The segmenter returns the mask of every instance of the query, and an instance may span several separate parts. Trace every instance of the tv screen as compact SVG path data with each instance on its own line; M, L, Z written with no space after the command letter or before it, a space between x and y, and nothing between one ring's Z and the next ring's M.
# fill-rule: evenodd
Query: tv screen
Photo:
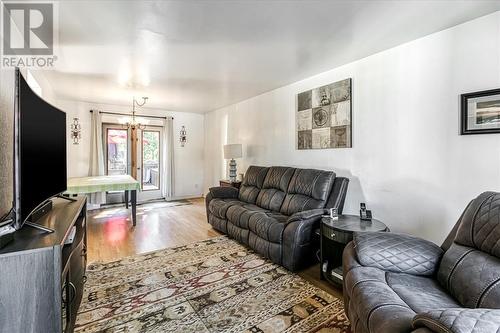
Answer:
M14 172L18 174L16 187L18 191L17 195L16 220L16 228L20 228L34 209L51 197L65 191L67 182L66 159L66 114L43 100L31 89L22 75L18 71L18 135L18 148L17 165Z

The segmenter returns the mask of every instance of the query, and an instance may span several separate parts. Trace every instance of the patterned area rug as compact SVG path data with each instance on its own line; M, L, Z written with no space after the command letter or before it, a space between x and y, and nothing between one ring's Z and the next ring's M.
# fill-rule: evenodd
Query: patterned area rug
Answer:
M76 323L76 332L254 332L348 332L349 324L343 310L342 301L309 283L300 277L264 259L250 250L223 236L191 244L126 258L115 262L90 264L87 273L88 278Z

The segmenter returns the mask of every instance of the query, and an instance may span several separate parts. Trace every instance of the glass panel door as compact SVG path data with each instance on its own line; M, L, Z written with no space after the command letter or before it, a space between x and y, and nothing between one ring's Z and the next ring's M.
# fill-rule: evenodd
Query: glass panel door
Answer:
M104 151L105 175L125 175L130 173L130 134L128 130L123 128L122 125L118 124L105 123L102 127L102 131ZM124 191L108 191L106 194L106 203L111 204L124 202Z
M142 130L136 129L134 137L131 130L124 129L121 124L113 124L107 123L103 125L103 136L105 168L106 175L123 175L127 174L132 175L136 170L137 178L141 184L141 191L138 191L138 201L143 201L162 198L161 188L163 179L161 174L162 166L162 134L163 128L158 126L148 126ZM123 191L107 192L106 199L106 203L115 203L124 202ZM137 138L136 149L133 149L131 140L133 137ZM133 164L132 154L135 150L136 159Z
M106 150L106 154L105 158L106 162L106 175L123 175L128 174L128 131L125 129L121 129L109 127L105 127Z
M160 190L160 132L155 130L142 130L142 187L143 191L156 190Z
M138 170L137 174L141 182L142 190L138 195L138 199L141 201L162 198L161 187L162 181L163 181L161 173L162 167L162 134L163 128L155 126L147 126L147 127L139 131L138 136Z

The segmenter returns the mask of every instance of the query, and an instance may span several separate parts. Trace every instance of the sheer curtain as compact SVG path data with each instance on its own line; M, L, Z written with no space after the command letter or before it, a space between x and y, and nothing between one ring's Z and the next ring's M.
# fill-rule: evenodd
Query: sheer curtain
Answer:
M91 176L100 176L105 174L104 165L104 158L102 136L102 121L100 112L98 110L94 110L91 114L91 136L90 155L90 159L88 175ZM105 197L104 193L91 193L90 196L90 204L101 204L105 203Z
M164 120L163 141L163 153L162 164L163 166L162 171L164 180L162 186L162 194L167 201L172 199L174 196L174 152L173 119L172 117L168 117Z

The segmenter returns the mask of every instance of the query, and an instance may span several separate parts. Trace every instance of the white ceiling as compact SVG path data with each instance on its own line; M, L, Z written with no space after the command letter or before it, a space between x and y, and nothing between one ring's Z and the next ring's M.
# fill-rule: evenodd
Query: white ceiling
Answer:
M495 11L500 10L500 1L323 1L60 1L59 6L59 50L56 70L45 72L58 97L103 103L130 104L132 96L150 96L148 106L178 111L204 112L228 105L403 43Z

